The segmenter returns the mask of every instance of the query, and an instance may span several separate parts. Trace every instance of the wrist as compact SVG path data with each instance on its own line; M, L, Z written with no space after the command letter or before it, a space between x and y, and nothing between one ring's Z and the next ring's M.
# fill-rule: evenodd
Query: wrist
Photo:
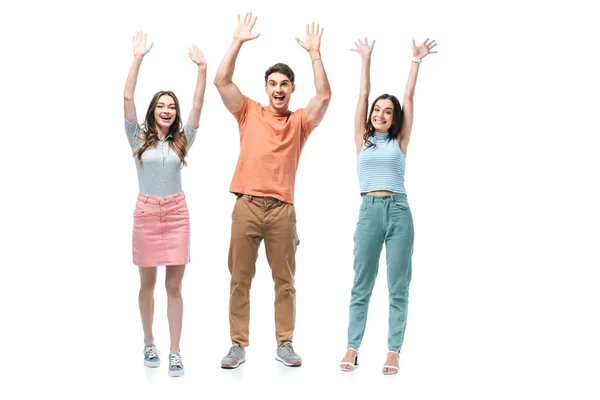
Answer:
M319 51L310 51L308 52L311 59L311 60L320 59L321 57L321 55Z
M412 62L420 65L422 62L422 58L415 56L412 58Z

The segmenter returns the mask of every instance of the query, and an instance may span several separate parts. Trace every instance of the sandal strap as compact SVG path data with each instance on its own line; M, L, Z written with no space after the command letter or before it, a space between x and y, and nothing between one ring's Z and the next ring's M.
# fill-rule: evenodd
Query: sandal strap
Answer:
M400 351L398 350L399 351L395 351L389 350L388 353L392 353L397 355L399 357L400 355Z
M348 346L347 350L351 350L355 351L356 355L358 355L358 353L359 353L357 349L349 347Z
M394 369L398 371L399 369L399 367L391 365L386 365L388 364L384 365L383 366L382 368Z

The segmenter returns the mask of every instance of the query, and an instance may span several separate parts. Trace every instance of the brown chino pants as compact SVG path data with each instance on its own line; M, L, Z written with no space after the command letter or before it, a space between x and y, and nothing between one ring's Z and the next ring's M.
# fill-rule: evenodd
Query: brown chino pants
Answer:
M294 285L295 265L295 254L298 241L296 230L296 220L294 205L269 197L261 197L241 194L236 201L232 217L232 229L228 263L231 276L229 311L231 343L246 347L249 343L249 333L250 291L252 279L255 275L255 266L261 241L264 239L267 259L270 266L275 287L275 315L276 337L278 345L287 340L292 340L295 323L295 289Z

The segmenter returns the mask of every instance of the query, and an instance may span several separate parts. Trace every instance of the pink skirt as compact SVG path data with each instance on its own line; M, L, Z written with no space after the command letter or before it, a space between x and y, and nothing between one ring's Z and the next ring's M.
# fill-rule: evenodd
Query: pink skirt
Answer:
M174 265L184 265L190 262L190 229L189 214L184 193L181 192L170 196L152 196L140 193L137 200L134 215L133 240L133 263L141 267L148 267Z

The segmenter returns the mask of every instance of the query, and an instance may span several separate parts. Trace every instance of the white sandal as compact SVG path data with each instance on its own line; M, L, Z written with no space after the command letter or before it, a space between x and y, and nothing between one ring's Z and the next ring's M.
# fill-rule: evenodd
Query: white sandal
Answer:
M397 374L399 369L399 367L397 366L385 364L382 368L387 368L388 370L392 369L393 371L383 371L381 372L385 375L390 375ZM400 354L400 352L398 351L388 351L388 353L392 353L397 355L399 360Z
M353 348L349 348L346 350L351 350L355 351L356 355L355 353L354 363L345 361L340 362L340 369L345 372L350 372L354 370L358 364L358 350ZM344 366L350 366L350 368L344 368Z

